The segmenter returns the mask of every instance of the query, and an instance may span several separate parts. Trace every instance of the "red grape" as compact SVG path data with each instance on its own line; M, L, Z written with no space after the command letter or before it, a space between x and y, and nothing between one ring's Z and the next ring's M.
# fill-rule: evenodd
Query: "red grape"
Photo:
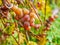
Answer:
M24 28L27 30L31 29L30 28L30 23L28 22L24 22Z
M37 29L39 29L41 25L40 24L36 24L34 27Z
M25 23L24 21L24 26L26 26L26 27L30 26L30 23L26 21Z
M26 21L30 21L30 16L29 15L25 15L21 20L22 22Z
M37 5L41 10L42 5L39 1L37 4Z
M11 33L14 34L14 32Z
M34 22L30 22L30 26L33 26L34 28Z
M53 22L55 20L54 17L49 17L49 21Z

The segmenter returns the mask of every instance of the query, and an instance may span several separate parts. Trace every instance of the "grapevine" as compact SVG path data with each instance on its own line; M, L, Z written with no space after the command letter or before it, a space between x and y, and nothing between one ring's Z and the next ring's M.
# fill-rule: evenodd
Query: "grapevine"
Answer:
M49 0L50 1L46 0L1 0L0 9L0 45L25 45L23 44L28 45L46 45L46 42L48 42L48 39L46 38L47 36L47 32L50 31L51 25L54 25L51 23L54 23L57 18L58 20L58 14L57 13L59 12L59 8L54 10L51 9L53 8L50 8L48 4L51 3L51 4L53 3ZM33 38L34 41L32 41ZM57 5L56 1L55 2ZM8 44L5 44L6 43Z

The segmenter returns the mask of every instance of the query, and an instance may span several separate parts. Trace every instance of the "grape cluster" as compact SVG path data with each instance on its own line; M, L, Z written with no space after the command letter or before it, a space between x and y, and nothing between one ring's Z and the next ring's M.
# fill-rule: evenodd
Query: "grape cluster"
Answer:
M46 32L50 30L50 25L51 27L52 22L54 22L57 17L58 19L58 15L54 15L52 16L51 16L46 20L44 24L45 26L43 29L43 33L39 35L37 36L39 39L39 36L42 37L46 37L47 36Z
M36 14L34 14L36 13L31 10L32 11L27 10L29 9L23 8L24 9L20 8L13 7L12 9L15 13L16 14L15 19L21 22L22 23L25 30L30 30L32 26L33 27L37 29L40 27L40 24L35 24L34 22L36 21L34 20L38 18ZM14 8L15 8L15 9L14 10ZM17 10L18 10L18 11L17 12Z
M52 15L54 16L50 16L48 20L46 20L45 26L46 26L44 30L49 30L50 28L51 23L55 21L56 18L58 18L58 15Z

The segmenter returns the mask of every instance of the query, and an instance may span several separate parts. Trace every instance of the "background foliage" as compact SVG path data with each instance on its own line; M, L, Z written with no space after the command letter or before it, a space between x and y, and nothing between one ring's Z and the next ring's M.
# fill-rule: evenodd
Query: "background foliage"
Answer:
M46 45L60 45L60 10L57 15L58 15L58 18L52 24L49 31L47 31L47 36L46 36L47 41L46 41ZM37 2L37 0L34 0L34 3L36 6L38 10L38 12L41 15L41 18L44 23L44 17L46 17L47 20L49 16L51 16L53 14L51 13L53 10L58 9L59 10L60 7L60 1L58 0L57 1L56 0L47 0L47 4L46 4L46 13L44 9L45 8L45 4L43 4L43 6L41 7L42 9L40 10L39 7L37 7L36 2ZM12 18L12 20L0 19L0 28L4 29L4 31L6 31L6 33L11 34L14 29L15 26L13 23L15 21L18 22ZM27 37L22 32L24 31L24 28L20 27L20 26L18 26L18 29L20 29L21 33L20 33L23 37L21 37L22 40L20 40L21 45L37 45L38 40L32 36L29 37L29 41L27 42L27 40L25 39ZM5 41L2 41L2 43L0 43L0 45L17 45L17 43L16 43L15 39L13 38L13 36L9 36ZM3 24L2 24L2 21L4 21L5 20L6 22L12 22L12 24L8 27L7 28L4 28ZM39 34L42 28L42 27L37 31L33 27L31 32L36 35ZM16 38L16 40L18 40L18 33L17 32L15 32L14 36ZM42 39L42 43L40 42L40 44L39 45L44 45L44 42L45 42L44 40L46 40L44 39L44 40ZM13 17L14 13L13 11L10 11L10 13L12 16ZM19 5L19 8L23 8L23 6L22 5ZM35 23L39 23L39 20L36 20ZM2 5L2 1L0 0L0 5ZM38 2L41 2L42 0L38 0ZM29 8L27 6L24 6L25 8ZM2 33L0 32L0 37ZM14 3L14 0L11 1ZM45 15L45 13L47 14ZM43 0L46 1L46 0ZM56 1L56 2L55 1ZM26 3L26 2L25 2ZM7 31L6 31L7 30ZM27 43L26 42L27 42Z

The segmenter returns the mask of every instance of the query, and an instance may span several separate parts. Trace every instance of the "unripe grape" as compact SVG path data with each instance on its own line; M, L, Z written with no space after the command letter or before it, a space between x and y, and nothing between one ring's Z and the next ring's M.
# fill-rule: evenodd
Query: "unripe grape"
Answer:
M24 15L25 15L29 14L29 10L25 8L23 10Z
M30 18L30 22L35 22L35 19L34 18Z
M54 18L58 18L58 15L54 15Z
M14 34L14 31L11 33Z
M22 9L17 7L18 6L13 6L11 9L15 12L16 16L17 14L19 18L23 17L23 10Z
M30 18L34 18L38 19L37 15L33 12L30 13Z

